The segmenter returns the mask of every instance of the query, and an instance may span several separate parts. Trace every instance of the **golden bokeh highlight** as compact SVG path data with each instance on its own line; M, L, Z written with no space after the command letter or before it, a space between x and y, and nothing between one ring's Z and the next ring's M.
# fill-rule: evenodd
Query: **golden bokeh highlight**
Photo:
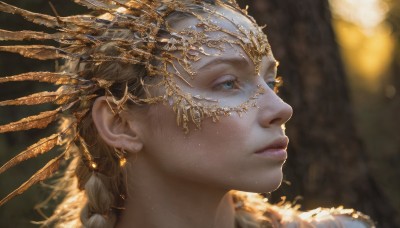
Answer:
M341 47L341 51L347 72L353 81L355 80L363 85L369 92L378 92L380 85L382 76L388 68L391 63L395 45L395 41L391 34L391 28L384 22L387 10L387 4L381 0L369 0L364 4L360 4L352 0L330 0L334 17L333 24L336 34L338 43Z
M390 28L385 24L379 25L371 31L366 32L356 25L337 18L334 22L334 26L336 31L338 42L341 46L341 49L345 64L350 75L358 78L364 81L366 88L373 92L379 88L376 84L380 80L383 73L390 65L394 49L394 40L391 34Z

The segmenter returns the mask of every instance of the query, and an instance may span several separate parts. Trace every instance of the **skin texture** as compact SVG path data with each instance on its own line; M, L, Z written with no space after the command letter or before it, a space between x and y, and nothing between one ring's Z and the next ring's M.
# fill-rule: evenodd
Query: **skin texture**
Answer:
M242 117L233 112L230 116L222 117L216 124L210 119L204 119L201 129L195 130L192 125L189 134L184 134L181 127L176 125L176 115L170 105L158 104L142 107L134 107L115 116L111 111L105 97L98 98L93 107L92 115L100 135L106 143L114 147L123 149L130 154L126 167L128 188L128 197L125 204L125 210L116 227L219 227L223 228L234 227L234 206L228 191L235 190L258 192L267 192L275 190L280 185L282 178L282 168L285 158L275 158L254 153L272 144L277 139L286 140L284 125L292 115L292 108L280 99L270 86L276 76L276 62L271 53L263 57L260 72L255 72L254 66L241 48L237 46L228 46L217 56L204 57L192 65L198 74L192 79L182 73L190 81L191 87L179 80L175 82L186 91L194 95L203 95L219 100L221 105L238 105L247 100L259 85L266 90L256 101L258 107L251 108ZM234 19L238 23L250 29L255 29L251 22L242 15L227 8L217 7L219 11ZM174 25L177 30L196 24L196 20L188 19ZM231 23L215 17L225 29L234 29ZM206 51L216 52L205 47ZM218 33L212 34L217 37Z

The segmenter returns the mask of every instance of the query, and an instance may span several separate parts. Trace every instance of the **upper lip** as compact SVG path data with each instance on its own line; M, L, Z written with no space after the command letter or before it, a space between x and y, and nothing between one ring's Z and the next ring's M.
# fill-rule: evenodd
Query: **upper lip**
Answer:
M289 141L288 137L281 137L274 140L266 146L263 148L257 151L256 152L256 153L260 153L264 152L268 150L275 149L281 149L286 150L288 145Z

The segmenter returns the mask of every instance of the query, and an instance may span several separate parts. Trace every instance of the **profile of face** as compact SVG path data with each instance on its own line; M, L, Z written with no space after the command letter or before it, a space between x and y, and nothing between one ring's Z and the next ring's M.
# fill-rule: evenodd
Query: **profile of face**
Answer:
M271 52L265 54L260 60L258 69L243 47L235 44L224 44L222 51L205 46L202 47L209 56L202 56L200 60L191 63L191 69L197 74L193 77L179 67L169 71L179 71L182 78L174 78L175 83L185 92L195 97L203 97L211 103L218 101L219 105L226 107L238 106L250 99L254 99L254 107L250 107L245 113L232 112L215 122L212 118L205 118L200 128L189 126L192 130L186 135L177 124L177 115L170 104L160 103L149 105L145 107L133 107L121 113L118 119L110 113L105 97L97 99L93 108L93 118L100 135L108 145L123 149L134 156L128 157L128 173L140 173L141 177L167 183L176 183L214 188L224 191L235 190L254 192L269 192L278 188L282 180L282 167L287 157L286 149L288 141L284 131L284 125L292 115L292 108L279 98L274 89L278 65ZM228 7L216 6L216 10L226 18L208 15L216 24L226 31L236 33L238 25L255 33L260 32L247 17ZM179 32L187 28L195 29L199 21L195 18L187 18L174 24L172 28ZM221 36L221 32L213 32L208 35L216 40ZM253 97L261 88L262 92Z

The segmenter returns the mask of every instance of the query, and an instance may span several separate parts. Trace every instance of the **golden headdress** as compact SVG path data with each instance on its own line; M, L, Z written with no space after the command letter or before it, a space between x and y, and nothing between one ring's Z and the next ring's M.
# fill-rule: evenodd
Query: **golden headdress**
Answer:
M6 77L0 77L0 83L23 81L31 81L52 83L60 87L54 92L41 92L11 100L0 101L0 106L21 105L33 105L52 103L56 105L55 109L0 126L0 133L27 130L37 128L45 128L57 120L65 119L57 132L38 141L24 150L0 167L0 174L26 160L48 152L58 146L63 148L63 152L49 162L19 187L0 201L0 206L17 195L21 194L34 184L50 177L59 169L62 162L74 156L89 170L98 171L98 157L94 156L81 133L82 122L89 114L94 101L97 97L106 96L112 101L110 107L116 114L129 104L152 104L161 102L171 106L176 113L177 123L188 133L190 122L197 128L201 128L201 121L206 118L211 118L215 121L221 116L228 115L232 112L242 113L256 104L255 99L264 91L260 86L242 103L232 106L225 106L217 100L183 91L177 81L183 82L190 87L190 79L196 77L196 73L191 67L191 63L198 61L204 56L216 56L227 47L240 47L255 66L255 75L259 74L261 59L270 53L270 48L267 38L251 17L232 0L73 0L95 12L90 15L79 15L64 17L52 16L30 12L10 5L0 1L0 11L20 15L29 21L54 29L56 33L47 33L35 31L8 31L0 29L0 41L49 40L56 41L59 46L43 45L22 45L0 46L0 51L17 53L25 57L43 60L61 59L68 63L57 72L32 72ZM249 217L256 215L260 217L257 221L268 227L287 225L298 225L306 227L318 225L341 226L334 216L344 215L361 222L370 227L375 227L369 218L353 210L335 209L326 210L318 209L305 213L300 213L286 205L271 206L257 195L245 193L236 192L233 197L237 211L237 223L246 226L250 223L254 225ZM214 5L222 5L241 13L252 22L257 31L246 28L215 9ZM124 68L132 68L140 76L130 79L115 77L114 72L108 72L107 67L109 62L120 62ZM197 26L177 31L170 23L171 18L177 13L197 19ZM228 21L236 28L235 32L225 29L214 22L210 15ZM114 158L122 164L126 161L123 151L115 150ZM98 77L98 68L101 68L111 76ZM150 89L155 86L161 89L162 93L151 94ZM181 75L182 71L188 76L189 80ZM208 35L213 33L219 33L218 37ZM96 178L104 178L96 172ZM279 77L275 83L280 83ZM138 92L138 87L144 90Z
M95 99L100 96L107 96L113 101L111 107L117 114L127 102L139 105L162 102L172 106L177 115L177 124L183 127L184 131L188 133L190 121L199 129L204 118L216 120L222 115L228 115L232 112L243 113L250 107L255 106L255 98L264 91L260 87L244 102L233 107L221 106L218 101L203 96L191 94L182 90L175 80L180 80L190 86L190 82L181 75L179 68L192 78L196 76L196 72L191 69L191 63L198 61L203 56L218 55L218 51L222 51L225 45L240 46L259 72L261 58L270 52L270 47L266 37L259 26L256 32L243 27L211 6L210 1L188 0L177 1L167 0L75 0L75 2L95 11L90 15L79 15L63 17L34 13L0 2L0 11L20 15L29 21L54 29L56 33L47 33L35 31L12 31L0 30L0 41L51 40L58 42L59 46L43 45L22 45L0 46L0 51L16 53L28 58L43 60L62 59L70 64L57 72L32 72L0 78L0 83L23 81L47 82L60 86L58 90L50 92L42 92L11 100L0 101L0 106L17 105L34 105L46 103L52 103L58 106L54 110L48 111L0 126L0 133L26 130L36 128L46 128L50 123L66 117L71 120L56 133L41 139L14 157L0 168L0 174L12 167L26 160L45 153L57 146L65 147L64 152L49 162L17 189L0 201L0 206L17 195L22 193L32 185L48 178L59 169L60 163L67 158L69 149L78 145L80 156L86 165L93 170L98 167L79 131L81 120L88 114ZM110 77L106 79L97 77L85 66L100 67L114 61L131 66L139 66L145 76L129 82ZM195 18L198 22L195 27L176 31L166 20L175 12ZM214 4L225 6L243 14L256 25L253 19L232 0L215 0ZM236 32L227 30L215 23L209 15L220 17L236 26ZM139 83L144 89L145 96L138 96L130 93ZM163 94L152 95L147 89L155 85L163 89ZM121 28L131 30L128 35L119 35ZM221 34L217 39L207 35L214 32ZM155 78L158 83L146 83L149 78ZM203 46L217 51L209 54ZM123 159L123 154L116 154L119 158ZM104 51L107 45L113 47ZM116 86L120 92L116 94Z

